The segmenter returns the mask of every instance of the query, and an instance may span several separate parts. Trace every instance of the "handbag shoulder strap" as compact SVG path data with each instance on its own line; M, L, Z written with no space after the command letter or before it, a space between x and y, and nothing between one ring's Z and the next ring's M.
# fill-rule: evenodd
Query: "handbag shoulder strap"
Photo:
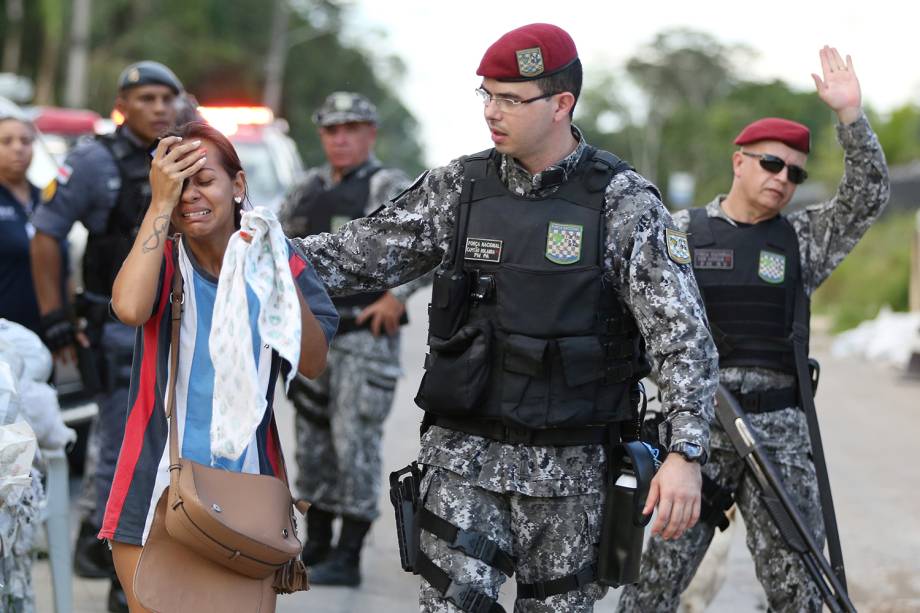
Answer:
M174 239L172 246L172 260L173 264L172 287L169 300L171 305L171 329L169 371L169 382L166 411L166 416L169 423L169 457L171 474L178 465L179 454L178 443L178 430L175 415L176 382L178 375L178 358L181 317L184 304L184 284L179 265L179 236Z

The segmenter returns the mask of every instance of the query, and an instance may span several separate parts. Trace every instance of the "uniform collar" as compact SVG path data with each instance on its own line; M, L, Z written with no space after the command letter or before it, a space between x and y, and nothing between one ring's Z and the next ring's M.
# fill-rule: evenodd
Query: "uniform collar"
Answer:
M146 149L146 145L126 124L122 124L116 130L119 135L123 137L135 147L141 149Z
M381 166L380 162L372 152L369 157L362 163L346 171L342 175L342 181L349 179L361 179L365 177L372 171ZM333 170L330 164L327 162L320 167L319 172L325 184L330 185L333 183Z
M719 194L716 198L706 205L707 217L721 219L736 227L747 227L754 224L747 224L739 222L733 219L726 214L722 206L722 202L727 198L727 194ZM781 212L779 215L773 217L781 216ZM764 220L762 223L770 220Z
M499 169L501 180L512 192L522 196L538 196L556 187L567 180L577 166L587 146L586 141L577 126L571 125L572 134L577 142L576 148L568 155L539 173L532 175L511 156L502 154Z

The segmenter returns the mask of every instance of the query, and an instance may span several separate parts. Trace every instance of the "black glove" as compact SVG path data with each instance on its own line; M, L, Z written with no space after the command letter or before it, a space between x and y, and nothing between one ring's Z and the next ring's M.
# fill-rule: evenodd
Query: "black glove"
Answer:
M50 312L42 317L40 321L41 336L44 343L53 353L65 347L75 345L76 342L74 325L67 312L62 308Z

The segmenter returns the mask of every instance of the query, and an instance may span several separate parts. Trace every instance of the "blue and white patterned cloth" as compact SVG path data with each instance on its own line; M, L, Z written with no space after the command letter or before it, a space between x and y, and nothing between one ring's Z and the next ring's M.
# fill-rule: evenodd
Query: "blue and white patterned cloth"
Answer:
M263 418L266 406L264 391L259 383L252 345L247 296L247 287L255 294L259 304L258 329L262 342L276 351L290 365L285 384L289 385L295 375L300 356L301 322L300 304L289 265L288 243L274 214L262 206L242 214L241 229L252 237L251 244L244 241L238 231L231 237L226 250L219 279L210 340L210 352L215 372L215 379L211 425L211 452L213 456L236 460L242 455Z

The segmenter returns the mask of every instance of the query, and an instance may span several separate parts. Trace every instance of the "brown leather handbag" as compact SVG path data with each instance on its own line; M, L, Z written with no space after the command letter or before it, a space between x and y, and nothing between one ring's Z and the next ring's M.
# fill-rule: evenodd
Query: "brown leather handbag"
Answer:
M154 518L135 573L134 588L135 596L144 608L155 613L274 613L276 606L276 591L273 587L273 577L254 579L236 573L199 555L169 535L164 527L169 492L164 491L156 507Z
M287 472L279 446L282 479L269 475L241 473L207 466L179 456L178 429L174 416L176 375L178 368L179 333L184 294L183 282L178 263L178 240L174 245L174 270L170 300L172 321L170 356L171 372L167 403L169 426L170 481L165 517L165 527L170 536L199 555L246 577L261 579L274 575L276 591L283 593L308 589L306 570L299 558L303 546L297 537L294 507L306 512L307 503L293 500L287 481Z

